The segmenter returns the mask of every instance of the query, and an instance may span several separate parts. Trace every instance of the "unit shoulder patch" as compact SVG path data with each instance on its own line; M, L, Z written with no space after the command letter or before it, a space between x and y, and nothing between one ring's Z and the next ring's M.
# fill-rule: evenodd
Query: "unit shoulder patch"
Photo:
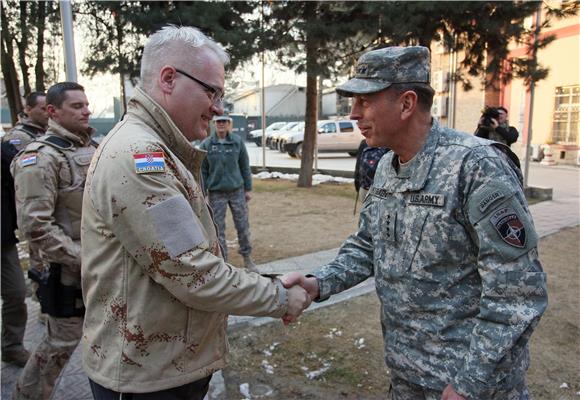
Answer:
M485 195L486 196L482 199L481 199L478 205L479 209L482 213L486 210L493 204L497 201L505 197L506 194L503 191L499 190L495 190L490 193Z
M141 174L146 173L150 173L165 172L165 165L164 152L137 153L133 155L135 166L136 173Z
M37 164L37 153L31 153L29 154L23 155L20 159L20 167L24 167Z
M496 211L491 215L489 220L504 242L514 247L520 248L524 248L526 244L526 229L520 218L514 209L510 207L502 207Z

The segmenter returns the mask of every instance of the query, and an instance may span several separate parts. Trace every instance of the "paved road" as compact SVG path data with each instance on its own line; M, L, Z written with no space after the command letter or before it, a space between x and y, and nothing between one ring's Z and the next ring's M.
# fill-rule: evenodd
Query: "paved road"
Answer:
M319 153L318 168L330 170L339 170L350 171L354 170L356 158L350 156L346 153ZM300 168L300 159L290 157L288 154L266 148L266 166L271 167L291 167ZM263 152L262 147L258 147L253 143L246 142L251 166L262 166Z

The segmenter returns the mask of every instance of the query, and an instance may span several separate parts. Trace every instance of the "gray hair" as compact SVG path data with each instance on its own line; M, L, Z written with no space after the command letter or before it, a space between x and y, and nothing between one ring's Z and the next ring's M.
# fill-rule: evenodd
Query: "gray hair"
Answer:
M155 80L155 76L164 65L174 65L182 62L189 57L191 63L198 64L197 56L204 50L208 50L214 53L221 62L226 66L229 62L230 58L228 54L221 45L205 35L198 28L186 26L167 25L149 37L149 39L144 48L141 63L140 78L141 76L141 86L148 91ZM191 50L189 53L185 50Z
M432 107L435 91L429 84L425 83L393 83L388 89L397 97L407 91L414 91L417 95L417 100L418 104L423 111L429 111Z

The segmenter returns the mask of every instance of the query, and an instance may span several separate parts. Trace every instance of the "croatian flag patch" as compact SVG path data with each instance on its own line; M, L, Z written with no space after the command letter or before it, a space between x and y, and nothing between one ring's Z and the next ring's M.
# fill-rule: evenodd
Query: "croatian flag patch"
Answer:
M27 155L24 156L20 159L20 163L21 167L29 166L31 165L35 165L37 162L37 154L35 153Z
M134 154L133 156L135 164L135 169L138 174L145 173L164 172L165 170L164 152L152 152L150 153L144 153Z

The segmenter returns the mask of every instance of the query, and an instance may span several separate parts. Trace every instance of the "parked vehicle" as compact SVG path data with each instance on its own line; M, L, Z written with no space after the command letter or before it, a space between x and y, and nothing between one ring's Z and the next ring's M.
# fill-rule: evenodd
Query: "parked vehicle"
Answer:
M317 137L317 146L319 152L347 152L351 157L356 157L359 145L364 138L361 133L355 121L351 120L322 120L317 123L318 136ZM286 135L284 141L281 146L290 156L301 158L304 136L304 129L299 130L290 135Z
M247 137L248 141L254 142L258 146L262 146L262 129L257 129L249 132ZM266 133L266 138L268 135L268 133L272 133L284 127L289 122L283 121L273 123L266 127L265 131Z
M269 136L267 140L267 144L270 149L276 149L279 136L293 129L297 126L301 124L302 124L303 126L304 122L300 122L296 121L297 122L293 122L289 123L285 126L279 130L274 132Z

